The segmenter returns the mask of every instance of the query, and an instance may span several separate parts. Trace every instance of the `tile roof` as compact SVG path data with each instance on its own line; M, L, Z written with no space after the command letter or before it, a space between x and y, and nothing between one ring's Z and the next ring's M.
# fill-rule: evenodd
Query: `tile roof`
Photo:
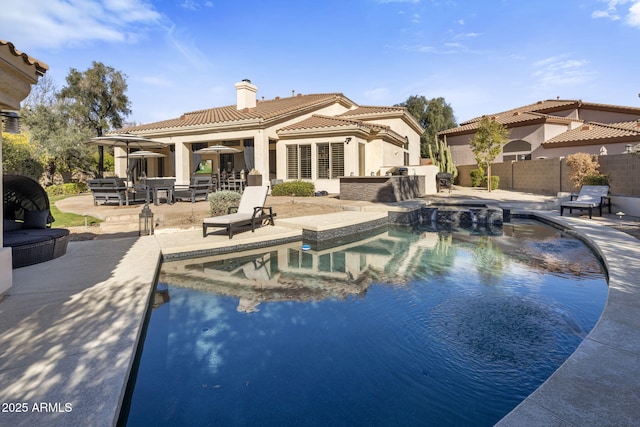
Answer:
M560 110L565 110L569 107L579 107L582 103L578 100L561 100L558 99L554 100L549 100L539 101L535 103L519 107L505 111L488 115L491 116L508 115L512 115L517 112L534 112L546 114ZM481 121L484 116L480 116L461 123L461 126L467 124Z
M502 124L508 128L518 126L542 123L562 123L567 124L571 122L583 122L580 120L557 116L530 111L511 110L511 111L490 116L487 116ZM473 133L478 129L483 116L476 120L466 122L457 127L438 132L442 135Z
M0 46L7 46L9 50L14 56L18 57L22 57L23 61L27 64L31 66L35 66L36 72L40 75L44 75L49 68L47 64L28 55L27 54L16 49L14 44L10 42L4 40L0 40Z
M613 143L636 142L640 141L640 121L630 121L628 122L623 122L607 124L592 122L585 123L577 128L558 135L551 139L542 143L543 147L547 148L560 146L589 145Z
M339 116L333 116L315 115L314 115L299 122L294 123L277 130L281 132L300 130L307 130L327 128L336 128L341 127L356 128L366 130L380 131L381 130L390 130L389 126L382 125L369 122L365 122L358 120L350 119Z
M338 116L327 116L315 114L308 118L281 128L277 130L279 137L294 136L298 136L310 133L320 133L325 132L334 133L342 131L348 131L350 135L357 135L367 140L380 138L384 140L400 146L406 142L405 137L396 132L388 126L368 121L365 121Z
M131 132L149 130L157 130L173 128L184 128L190 126L232 124L250 120L256 120L264 122L275 121L293 114L300 113L334 103L341 103L348 107L356 105L341 93L329 93L327 94L313 94L305 95L299 94L295 96L282 98L276 98L272 100L258 100L256 107L239 110L233 105L188 112L177 118L141 125L128 127L118 132L127 131Z
M391 113L403 113L408 110L404 107L378 106L360 106L360 107L350 110L339 115L339 116L344 117L362 116L373 115L377 115Z
M581 100L566 100L556 99L554 100L545 100L512 109L502 112L492 114L492 116L497 116L505 114L508 115L518 112L537 112L537 113L553 115L554 112L566 110L569 108L585 108L599 110L623 112L640 115L640 108L608 104L585 102ZM474 122L479 122L483 116L479 116L460 124L463 125Z

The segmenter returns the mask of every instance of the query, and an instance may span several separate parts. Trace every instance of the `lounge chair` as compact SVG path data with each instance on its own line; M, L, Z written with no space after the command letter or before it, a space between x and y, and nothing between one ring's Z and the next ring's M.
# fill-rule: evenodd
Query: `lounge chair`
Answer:
M196 175L191 178L189 185L174 185L174 198L177 200L188 200L194 203L200 197L206 201L210 192L213 187L212 179L210 175Z
M260 225L266 219L270 225L274 225L274 214L271 207L264 206L269 188L268 186L250 186L245 188L240 200L239 206L230 208L227 215L205 218L203 221L203 237L207 237L207 227L213 227L226 228L230 240L233 236L234 229L243 226L251 225L252 232L254 232L256 225Z
M611 202L608 196L609 186L583 185L579 194L571 194L571 200L561 203L560 214L563 215L564 209L568 209L571 214L573 209L583 210L588 209L590 220L592 217L593 208L599 208L599 215L602 216L602 206L608 206L609 212L611 214Z

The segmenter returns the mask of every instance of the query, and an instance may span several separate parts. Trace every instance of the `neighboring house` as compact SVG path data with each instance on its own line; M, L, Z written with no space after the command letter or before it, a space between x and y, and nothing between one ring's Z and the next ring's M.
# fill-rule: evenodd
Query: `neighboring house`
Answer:
M562 157L579 151L594 154L621 154L640 143L640 108L583 102L579 100L558 100L542 101L500 113L489 115L491 119L503 124L510 131L509 142L504 145L502 154L496 158L496 163L517 160L529 160L539 158ZM453 160L458 165L471 165L476 164L469 142L476 133L482 117L478 117L460 124L460 126L440 132L439 136L444 136L451 149Z
M149 176L175 176L178 183L186 183L203 161L209 162L213 170L222 169L249 172L252 168L261 173L265 185L272 179L289 180L306 180L314 183L318 191L339 192L339 176L383 174L389 167L420 165L420 136L424 130L405 108L359 106L341 93L298 95L270 100L258 100L256 96L257 88L246 79L236 84L237 104L186 113L178 118L121 129L117 132L129 132L169 143L167 158L151 161L147 169ZM224 145L238 149L241 153L199 156L193 152L210 145ZM126 176L126 162L116 154L116 174Z

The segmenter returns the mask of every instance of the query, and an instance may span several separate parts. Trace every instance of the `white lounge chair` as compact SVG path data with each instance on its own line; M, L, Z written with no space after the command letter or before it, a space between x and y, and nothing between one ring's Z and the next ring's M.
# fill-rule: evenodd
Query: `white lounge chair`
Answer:
M610 199L608 196L609 186L583 185L579 194L571 194L571 200L561 203L560 213L562 217L564 209L568 209L571 214L573 209L583 210L588 209L589 213L589 217L591 220L593 208L599 208L599 213L602 217L602 207L607 205L609 209L609 213L611 213L611 204Z
M268 186L250 186L245 188L238 207L231 207L227 215L205 218L203 221L203 237L207 237L207 227L213 227L226 228L230 240L233 236L234 228L250 225L253 233L257 224L258 226L266 219L270 225L274 225L274 214L271 207L264 206L269 188Z

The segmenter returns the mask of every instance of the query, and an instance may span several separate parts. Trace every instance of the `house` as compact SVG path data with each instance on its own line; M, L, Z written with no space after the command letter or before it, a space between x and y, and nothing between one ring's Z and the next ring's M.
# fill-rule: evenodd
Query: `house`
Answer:
M556 100L537 101L537 103L490 115L491 119L503 124L510 131L509 142L503 146L502 153L496 159L496 163L512 161L562 157L577 152L584 152L594 154L620 154L628 151L640 142L640 108L583 102L579 100ZM482 116L461 123L458 127L439 132L440 137L444 137L451 148L452 156L457 165L476 165L469 143L478 129Z
M420 165L420 136L424 130L405 108L360 106L341 93L301 94L267 100L257 98L257 87L247 80L236 83L236 104L185 113L177 118L122 129L117 132L129 132L168 143L165 159L152 159L147 168L149 176L175 176L178 183L187 183L194 172L206 162L214 171L219 168L231 172L257 170L262 176L263 185L273 179L286 180L303 180L313 182L316 189L335 193L339 192L339 177L354 175L368 176L384 174L390 167ZM194 152L209 145L221 145L236 148L240 153L198 155ZM119 157L125 153L116 153L116 174L126 176L126 161Z

